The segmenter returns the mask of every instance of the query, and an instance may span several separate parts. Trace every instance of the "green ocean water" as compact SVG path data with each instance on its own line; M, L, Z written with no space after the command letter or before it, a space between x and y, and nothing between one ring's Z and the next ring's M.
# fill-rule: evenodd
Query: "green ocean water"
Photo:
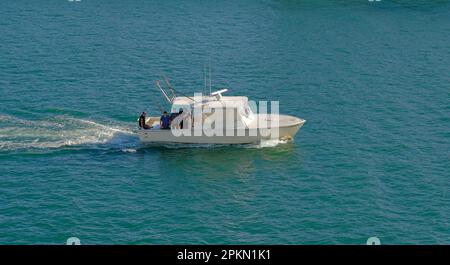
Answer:
M337 1L152 1L84 0L77 2L62 0L37 1L7 0L0 4L0 244L63 244L74 235L84 244L364 244L369 237L377 236L383 244L450 244L450 128L450 1L387 1L373 2L361 0ZM229 87L228 95L244 95L254 100L280 100L280 112L308 120L292 142L246 146L191 147L183 146L146 147L140 144L136 134L138 114L144 110L154 115L160 115L155 102L163 102L152 82L165 73L179 91L189 94L203 90L203 67L211 61L213 89Z

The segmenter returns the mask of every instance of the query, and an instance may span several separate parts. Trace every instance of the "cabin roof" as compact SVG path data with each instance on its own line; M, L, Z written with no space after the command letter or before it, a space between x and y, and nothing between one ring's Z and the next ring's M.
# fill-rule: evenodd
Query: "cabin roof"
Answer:
M248 98L244 96L224 96L219 100L215 99L217 98L213 96L206 96L202 97L203 101L202 103L200 97L191 97L192 99L191 99L187 97L176 97L173 102L173 105L190 105L194 104L193 99L198 103L195 104L200 104L204 107L214 108L221 107L225 107L225 106L230 108L237 107L245 105L248 101Z

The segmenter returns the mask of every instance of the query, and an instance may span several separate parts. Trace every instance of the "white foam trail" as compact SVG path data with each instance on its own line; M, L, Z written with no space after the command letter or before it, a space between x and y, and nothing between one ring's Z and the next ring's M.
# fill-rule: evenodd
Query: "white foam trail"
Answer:
M281 144L285 144L289 142L290 141L285 140L275 139L271 139L269 140L261 140L260 143L254 145L249 147L261 148L274 147L275 147Z
M127 149L123 149L120 151L127 153L134 153L138 151L135 149L129 148L125 148Z
M86 120L74 118L69 118L67 119L82 123L93 125L93 126L116 132L119 132L129 134L134 134L134 132L128 128L115 126L108 126L94 122L95 121Z
M20 119L13 116L4 115L0 115L0 151L35 148L39 149L58 148L69 146L103 144L110 143L120 148L132 146L136 145L136 137L132 130L122 124L118 125L111 122L111 125L102 124L89 120L81 119L62 115L50 117L44 120L30 120Z

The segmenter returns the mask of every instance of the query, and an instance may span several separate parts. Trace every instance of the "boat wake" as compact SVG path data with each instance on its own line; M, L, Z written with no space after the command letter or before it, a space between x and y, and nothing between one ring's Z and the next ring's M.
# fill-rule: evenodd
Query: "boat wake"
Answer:
M29 120L7 115L0 115L0 151L10 152L9 151L53 149L82 147L95 148L117 148L126 152L134 151L139 142L136 134L130 129L131 125L126 125L111 121L107 124L102 124L89 120L62 115L53 116L38 120Z
M0 115L0 152L43 151L67 149L95 149L118 150L125 153L134 153L141 148L147 148L156 147L153 145L140 145L137 134L132 130L133 124L118 123L117 121L107 121L103 124L90 120L72 117L67 115L59 115L38 119L23 119L8 115ZM231 145L191 144L158 144L156 146L170 149L199 148L219 148L228 147ZM261 149L259 148L273 147L287 142L279 140L267 140L259 143L239 145L232 145L235 147Z

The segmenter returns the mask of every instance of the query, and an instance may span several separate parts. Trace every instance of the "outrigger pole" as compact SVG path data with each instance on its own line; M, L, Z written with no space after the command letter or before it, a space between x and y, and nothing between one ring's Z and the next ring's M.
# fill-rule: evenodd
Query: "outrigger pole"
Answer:
M160 90L163 94L167 101L171 104L173 103L174 98L170 99L163 89L160 84L160 80L156 80L155 83L156 85ZM172 87L170 88L173 92L173 94L178 93L187 98L197 103L199 103L191 97L186 95L185 94L180 92L176 90Z
M185 94L178 91L174 89L173 90L177 93L179 93L183 96L197 103L199 103L191 97L186 95Z
M172 101L167 95L162 87L161 88L160 81L158 80L156 81L155 82L156 86L158 87L163 94L166 99L169 103L172 103Z
M169 79L164 75L161 76L164 78L164 79L172 95L172 101L176 96L176 95L174 91L169 82Z

